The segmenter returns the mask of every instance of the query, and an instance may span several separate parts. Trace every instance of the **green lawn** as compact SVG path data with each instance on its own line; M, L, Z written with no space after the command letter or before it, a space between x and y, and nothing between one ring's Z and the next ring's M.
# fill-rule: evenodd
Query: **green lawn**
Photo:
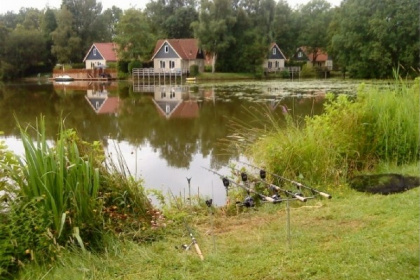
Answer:
M189 221L206 260L201 261L193 248L187 251L174 248L184 243L189 244L191 240L183 225L175 226L168 221L165 238L160 241L140 245L129 242L125 243L115 242L111 243L104 254L97 255L89 253L65 253L59 262L53 267L27 267L19 279L205 279L332 279L336 280L343 279L371 280L376 279L419 279L419 188L404 193L385 196L360 193L350 190L333 193L333 199L311 200L304 204L293 201L290 205L290 243L288 239L286 217L286 204L266 204L256 209L248 209L236 216L225 216L222 208L217 210L215 215L191 215Z

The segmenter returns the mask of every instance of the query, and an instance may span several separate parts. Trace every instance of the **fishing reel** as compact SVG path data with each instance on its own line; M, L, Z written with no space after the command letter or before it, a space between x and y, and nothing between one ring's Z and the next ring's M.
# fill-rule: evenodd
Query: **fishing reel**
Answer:
M213 200L211 199L205 201L206 205L210 208L212 205Z
M247 196L244 200L243 202L237 202L235 203L240 205L238 206L243 206L248 208L256 206L255 205L254 199L250 196Z
M181 249L187 251L189 250L194 243L193 241L192 243L188 244L182 244L180 247L176 246L174 247L177 249Z

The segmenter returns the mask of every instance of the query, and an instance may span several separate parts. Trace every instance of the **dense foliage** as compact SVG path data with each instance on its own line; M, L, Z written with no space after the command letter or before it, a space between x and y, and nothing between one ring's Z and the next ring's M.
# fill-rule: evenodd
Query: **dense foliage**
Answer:
M386 87L368 87L362 84L359 89L356 98L345 95L334 96L330 95L323 114L311 118L307 117L303 129L290 120L287 128L279 127L273 119L274 128L271 132L245 129L242 134L243 139L249 140L247 147L250 155L259 163L263 163L277 174L282 174L286 177L310 180L312 184L325 184L333 182L341 184L354 174L363 171L368 172L376 167L379 162L388 162L397 166L416 163L419 158L419 83L417 78L414 84L408 85L404 82L397 82ZM266 135L257 139L256 135Z
M80 63L88 50L92 43L114 41L121 45L120 55L125 61L140 60L144 63L150 59L157 39L168 38L198 38L204 50L213 57L213 71L256 73L260 71L261 63L267 55L267 48L271 42L276 42L280 47L287 58L292 58L299 46L306 46L315 58L321 49L333 56L335 68L348 73L351 77L364 78L383 78L392 76L392 68L400 67L405 73L417 73L419 61L418 51L420 44L418 38L419 29L418 4L416 0L376 1L349 0L343 1L339 7L333 7L325 0L313 0L304 5L292 7L284 0L255 0L243 1L221 0L173 0L165 1L151 0L144 10L131 8L123 11L115 6L102 12L102 3L95 0L62 0L62 7L57 10L46 9L42 10L22 8L18 13L9 12L0 16L0 78L7 79L42 72L51 68L57 63Z

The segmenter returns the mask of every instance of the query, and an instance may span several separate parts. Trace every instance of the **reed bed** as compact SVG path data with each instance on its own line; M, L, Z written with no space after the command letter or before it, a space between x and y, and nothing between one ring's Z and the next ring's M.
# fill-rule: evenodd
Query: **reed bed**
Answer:
M292 121L290 117L286 115L287 127L280 126L274 122L270 129L243 129L234 136L242 141L233 141L244 149L249 157L262 164L275 173L291 178L296 178L315 185L340 185L345 183L346 178L357 172L373 170L381 162L387 162L399 165L408 164L418 161L419 157L419 79L410 85L399 80L385 88L360 86L356 98L345 95L338 95L328 94L324 114L313 117L307 117L302 128L302 124Z
M137 241L153 240L160 226L161 215L151 204L145 193L141 183L125 171L121 154L118 163L114 163L110 160L105 161L104 149L97 143L88 143L81 140L73 130L65 130L63 121L59 129L58 138L55 142L46 139L45 121L42 116L36 123L36 127L23 127L18 123L25 154L21 157L14 156L11 152L4 152L0 163L2 170L0 179L2 189L7 197L1 205L0 218L0 234L3 246L0 250L0 276L12 275L27 262L35 262L41 264L55 260L62 254L63 250L73 247L77 250L104 251L104 237L111 235Z

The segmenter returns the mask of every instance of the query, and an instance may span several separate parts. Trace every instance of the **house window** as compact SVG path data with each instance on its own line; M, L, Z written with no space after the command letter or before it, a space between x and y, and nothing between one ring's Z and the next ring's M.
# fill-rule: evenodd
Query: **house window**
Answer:
M303 57L303 56L302 52L299 52L298 55L299 58Z
M276 55L276 48L273 48L273 53L272 51L273 55Z
M275 68L279 68L279 61L275 61Z
M169 52L169 48L168 45L165 45L164 50L165 53L168 53Z
M268 68L271 69L272 67L272 62L270 60L268 63Z
M96 48L94 48L93 51L93 55L96 56Z
M171 69L175 68L175 61L169 61L169 68Z
M165 61L160 61L160 68L165 68Z

